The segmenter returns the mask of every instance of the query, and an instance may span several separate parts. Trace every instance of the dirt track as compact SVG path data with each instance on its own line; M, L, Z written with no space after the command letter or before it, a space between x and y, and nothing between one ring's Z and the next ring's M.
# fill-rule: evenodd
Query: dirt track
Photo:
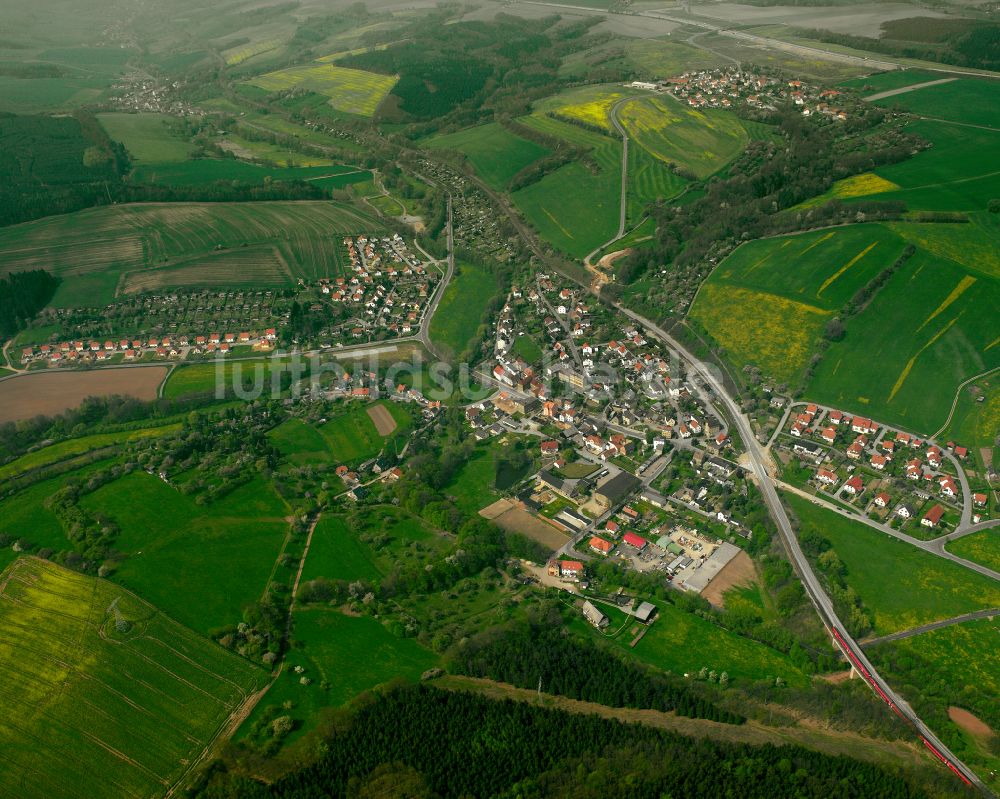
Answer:
M396 429L397 425L387 408L381 405L373 405L366 410L368 414L374 424L379 435L385 437L389 435Z
M84 399L91 396L128 395L143 400L156 399L158 386L168 371L168 366L155 366L84 371L54 371L31 373L0 381L0 423L31 418L38 415L54 415L78 406Z

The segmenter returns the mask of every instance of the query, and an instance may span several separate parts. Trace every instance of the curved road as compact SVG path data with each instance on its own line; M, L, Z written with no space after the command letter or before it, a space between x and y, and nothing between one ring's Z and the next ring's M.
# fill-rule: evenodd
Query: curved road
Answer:
M869 683L877 693L911 723L921 737L951 762L963 777L985 794L989 792L973 771L960 761L879 674L857 643L848 633L803 552L765 464L765 453L756 438L749 422L717 376L682 345L658 326L633 311L613 303L616 309L641 325L688 361L692 368L714 392L728 412L744 443L756 481L771 515L777 524L785 549L809 596L824 623L834 636L834 640L851 662L859 664L867 671Z

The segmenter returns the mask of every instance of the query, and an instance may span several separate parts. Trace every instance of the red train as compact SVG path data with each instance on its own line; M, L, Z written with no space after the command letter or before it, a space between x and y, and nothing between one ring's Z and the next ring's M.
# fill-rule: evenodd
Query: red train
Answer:
M834 636L851 661L854 667L866 680L873 689L892 710L900 717L916 727L913 721L904 714L900 710L881 688L836 628L831 628ZM968 786L972 787L972 782L944 755L922 735L920 735L923 744L945 765Z

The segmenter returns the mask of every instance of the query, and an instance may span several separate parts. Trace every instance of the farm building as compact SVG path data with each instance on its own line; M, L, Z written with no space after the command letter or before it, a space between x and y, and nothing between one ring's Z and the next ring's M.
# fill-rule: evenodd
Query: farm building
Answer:
M584 600L582 607L582 611L585 619L598 629L602 629L608 626L609 622L609 618L588 600Z
M656 606L649 602L642 602L633 613L633 616L639 621L645 624L651 623L657 614L657 610Z

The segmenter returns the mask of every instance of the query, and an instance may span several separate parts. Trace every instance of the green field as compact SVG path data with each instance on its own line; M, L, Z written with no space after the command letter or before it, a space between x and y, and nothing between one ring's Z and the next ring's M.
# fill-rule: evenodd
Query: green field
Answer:
M359 540L357 532L351 529L343 517L326 514L319 521L315 530L302 577L303 582L319 578L352 581L359 580L376 581L383 576L383 572L376 564L374 556L368 546Z
M349 517L324 514L316 528L302 577L303 582L318 578L349 581L358 580L375 581L410 561L426 562L428 552L438 549L447 539L437 534L417 518L387 506L366 510L363 524L353 522ZM376 548L361 538L373 532L380 540Z
M733 680L749 681L780 677L791 685L805 686L809 678L793 664L787 656L760 643L731 633L707 620L662 601L656 601L658 617L641 641L633 648L629 645L634 636L630 632L635 623L628 625L614 640L629 655L665 671L678 675L697 674L703 666L720 673L726 671ZM623 615L618 625L614 616L609 630L617 630L626 619ZM593 629L580 619L577 625L579 629Z
M986 566L1000 573L1000 530L993 528L965 536L946 545L946 549L953 554Z
M712 68L724 65L724 59L703 49L681 43L659 39L628 40L625 47L625 61L637 69L640 80L656 80L679 75L686 71Z
M655 157L667 163L676 164L691 171L699 178L704 178L716 172L738 155L749 141L749 136L735 115L725 111L692 109L667 96L635 98L619 107L618 116L633 141Z
M951 121L1000 129L1000 86L991 80L959 79L947 83L930 86L875 101L878 105L894 108L902 108L914 114Z
M457 262L454 277L449 284L431 321L429 332L431 340L452 358L460 356L474 339L483 323L487 307L498 291L496 278L486 267L471 263Z
M478 174L494 189L503 190L515 174L536 160L548 154L548 150L540 145L512 133L498 123L490 123L453 133L435 136L425 142L425 146L436 149L450 149L459 151L466 155Z
M599 134L544 116L529 116L518 121L541 132L561 138L578 146L589 148L596 166L596 175L586 164L575 162L564 166L535 183L514 193L512 197L513 202L544 239L573 257L582 258L613 236L618 229L621 177L621 140Z
M438 657L413 640L395 637L377 620L367 616L357 617L345 615L335 610L322 608L305 608L294 612L292 634L293 646L288 655L288 665L241 729L239 735L244 735L255 721L269 708L278 708L277 715L289 715L296 724L291 740L316 724L318 712L323 708L340 706L358 694L390 680L399 678L416 681L424 671L439 664ZM295 671L296 667L304 669L301 675ZM301 683L303 677L309 681L308 686Z
M734 364L754 363L782 382L795 380L806 366L826 322L861 287L900 254L904 245L897 236L879 225L858 225L850 228L759 240L741 246L719 265L703 285L689 315L708 330Z
M279 181L306 181L329 189L342 187L371 179L372 172L348 166L284 167L264 166L234 159L196 159L177 163L156 163L145 166L140 165L132 172L132 179L139 183L149 183L172 186L193 186L220 181L236 181L254 184L263 184L266 180Z
M23 799L53 799L87 796L162 796L183 774L238 705L263 684L264 672L197 636L119 586L75 573L39 559L20 559L0 577L0 667L5 675L0 691L4 712L0 721L0 740L5 768L0 769L0 794ZM112 605L116 607L125 629L118 630Z
M846 337L830 344L806 388L809 398L857 412L866 411L876 418L928 435L942 425L960 382L1000 363L991 309L1000 304L1000 260L997 256L991 220L966 225L893 223L888 225L868 224L755 241L738 249L718 267L702 287L690 314L724 348L727 358L738 368L753 362L778 381L793 382L800 379L815 352L826 323L838 314L855 292L898 258L906 242L918 249L858 314L846 320Z
M981 609L1000 606L1000 584L960 566L873 530L860 522L852 521L792 494L786 494L784 498L800 520L800 530L814 530L829 541L846 568L846 580L874 615L875 634L883 635Z
M48 548L58 552L70 549L70 543L60 521L46 505L47 499L66 484L70 478L82 478L110 465L110 461L105 460L54 478L38 482L0 502L0 531L16 539L21 539L40 549ZM0 549L0 568L4 567L18 557L11 547Z
M288 507L262 478L255 479L205 507L157 477L137 471L83 497L83 507L113 519L121 529L115 548L129 554L113 578L153 603L173 617L202 633L241 621L243 606L259 599L264 590L288 530Z
M867 652L885 678L909 700L924 721L932 727L955 754L984 777L988 789L995 791L1000 782L997 777L1000 760L994 744L996 731L1000 728L1000 712L996 700L1000 687L1000 625L995 619L970 621L877 646ZM949 717L950 706L967 710L994 731L992 735L972 735Z
M959 384L971 376L1000 365L995 309L1000 306L1000 279L989 271L997 259L996 250L988 254L990 260L977 258L976 240L968 226L895 224L892 230L917 246L917 253L894 275L862 312L847 322L845 339L831 346L807 387L810 398L856 410L867 410L882 421L895 422L923 434L932 434L945 420ZM945 252L963 260L953 261Z
M614 130L610 114L612 107L618 102L626 98L641 93L639 90L617 84L587 85L566 90L536 103L533 108L536 114L555 114L559 117L602 129L612 134Z
M165 425L118 432L98 434L71 439L44 447L24 455L0 467L0 482L7 480L32 470L53 464L98 449L134 440L173 433L180 429L180 422Z
M529 363L539 363L543 356L543 351L532 335L524 335L515 338L510 351L513 356L522 357Z
M276 448L294 465L301 465L331 460L331 455L325 439L313 426L297 418L290 418L273 429L268 433L268 437Z
M252 79L249 83L268 92L284 92L292 90L306 90L327 97L329 105L338 111L361 116L370 117L396 84L397 77L341 67L328 63L315 62L264 74Z
M1000 172L991 159L983 158L982 153L1000 149L1000 131L989 130L929 120L918 120L909 124L906 130L933 145L908 160L877 168L874 174L899 188L888 186L845 200L903 201L910 210L983 211L990 200L1000 196Z
M997 432L1000 428L1000 373L995 372L985 378L975 381L959 392L954 413L950 424L939 438L946 441L951 440L968 448L970 455L981 471L986 471L987 462L993 464L1000 463L1000 448L997 441ZM976 401L979 396L983 396L983 402Z
M191 143L171 129L170 122L179 123L174 118L164 114L154 113L104 113L97 117L111 138L125 145L134 163L146 164L159 163L173 163L186 161L194 149Z
M387 440L405 433L412 424L411 418L405 409L393 402L382 400L374 404L386 407L398 425L389 438L379 435L367 411L368 406L353 404L351 408L317 428L328 446L333 458L336 462L353 464L375 456L381 451Z
M344 256L339 235L381 231L381 223L344 203L317 202L193 203L121 205L48 218L0 230L0 274L43 267L64 278L52 303L57 307L105 305L113 300L122 275L127 273L130 283L151 291L163 285L177 287L177 275L167 270L160 279L156 270L182 264L188 267L191 280L202 286L208 280L225 287L237 280L247 283L260 281L285 282L298 277L310 279L341 274ZM249 254L242 250L251 245L262 247Z
M864 91L865 95L901 88L935 80L941 79L942 75L914 70L894 70L861 77L853 78L842 82L837 85L848 88L861 89L870 86L870 91Z
M219 370L222 370L223 389L234 388L234 374L245 388L256 385L260 374L260 385L267 391L271 390L272 371L283 369L290 361L286 358L265 358L243 361L212 361L180 365L171 372L163 389L163 396L170 399L196 394L201 394L218 391Z
M688 182L673 172L665 162L657 158L641 147L630 146L629 151L628 178L628 224L634 225L641 219L646 206L657 201L670 199L681 193ZM621 248L616 244L615 249ZM622 246L628 246L627 242Z

